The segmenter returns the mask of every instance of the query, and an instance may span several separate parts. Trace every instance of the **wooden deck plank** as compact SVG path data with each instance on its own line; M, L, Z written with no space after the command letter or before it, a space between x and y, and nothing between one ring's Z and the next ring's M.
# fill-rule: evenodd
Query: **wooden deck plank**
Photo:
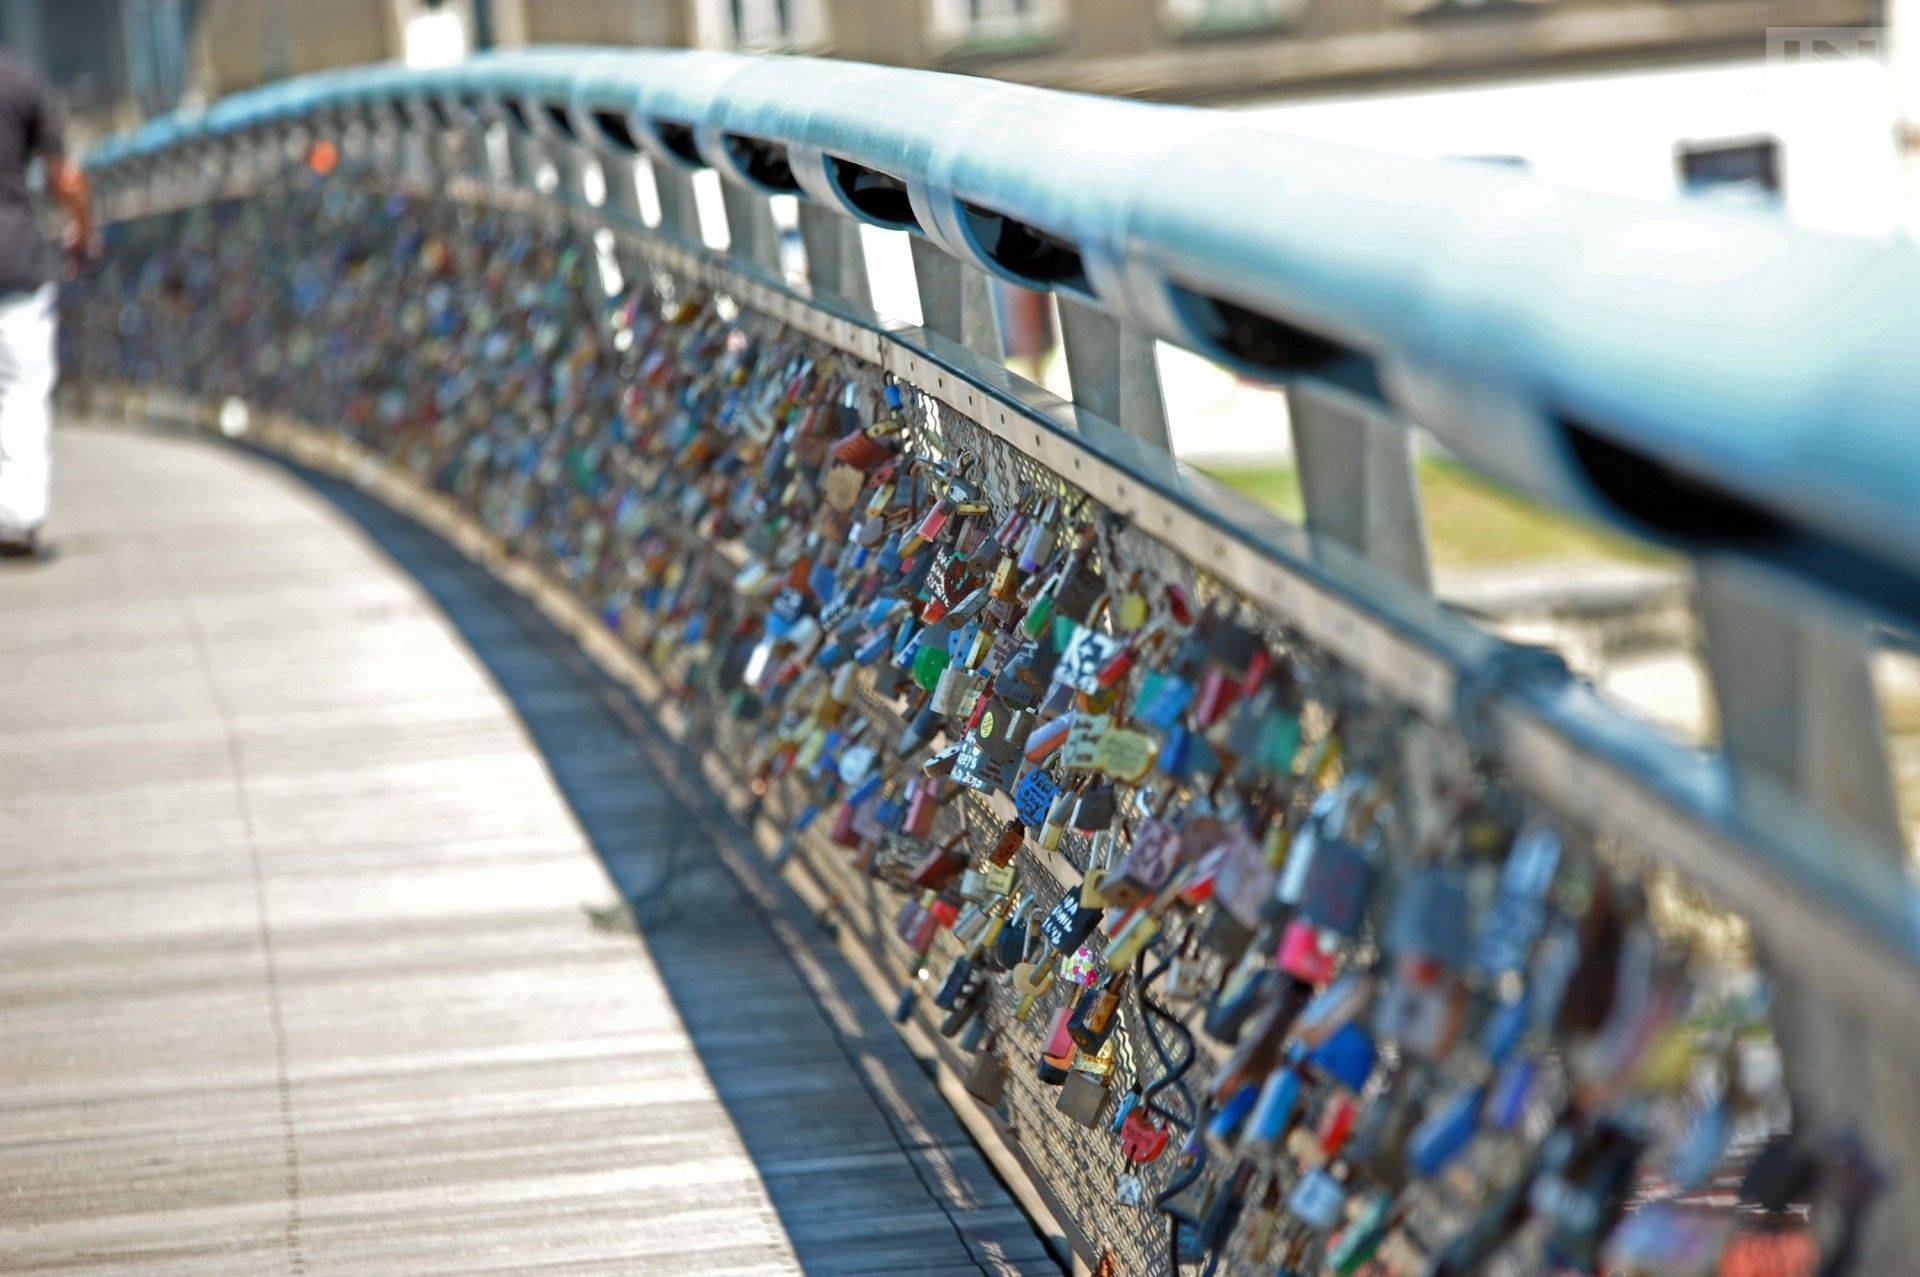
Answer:
M60 434L55 560L0 572L0 1271L11 1273L914 1273L1056 1271L1046 1251L905 1049L823 940L808 949L808 978L714 860L575 663L492 582L394 515L336 507L284 469L222 449L171 438L69 428ZM649 890L639 934L608 922L614 880ZM834 1007L816 1001L818 978L832 982Z

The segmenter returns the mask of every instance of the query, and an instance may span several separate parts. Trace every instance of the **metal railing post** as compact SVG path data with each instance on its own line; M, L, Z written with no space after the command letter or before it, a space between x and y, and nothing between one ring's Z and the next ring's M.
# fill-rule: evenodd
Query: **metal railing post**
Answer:
M510 184L531 191L539 191L540 178L548 161L543 148L534 136L510 122L503 120L508 166L507 176Z
M1793 818L1795 808L1810 808L1891 860L1906 859L1882 717L1871 670L1872 646L1864 627L1753 571L1705 564L1697 574L1696 595L1705 659L1720 719L1721 746L1734 792L1746 818L1759 824ZM1776 975L1775 1023L1798 1127L1809 1132L1832 1128L1867 1094L1875 1128L1862 1134L1900 1165L1872 1223L1866 1271L1904 1271L1920 1219L1920 1100L1908 1065L1874 1025L1838 1009L1784 971Z
M673 161L650 156L649 163L655 184L661 217L661 230L667 235L684 243L697 246L703 243L697 198L691 170Z
M924 327L958 343L980 357L998 362L1005 359L1005 350L986 275L977 268L956 259L930 242L915 235L909 242Z
M768 195L722 176L721 189L729 236L729 254L735 258L752 264L776 278L780 277L781 269L778 233L772 219Z
M1164 400L1152 338L1115 317L1059 292L1055 296L1075 405L1117 426L1145 443L1164 450L1172 449Z
M872 311L871 287L858 225L847 216L809 201L800 203L798 211L799 229L805 248L810 286L815 296L833 298L863 313Z
M1424 516L1413 469L1410 432L1400 424L1319 387L1298 383L1287 389L1293 440L1308 530L1357 552L1368 562L1422 591L1430 591L1432 583Z
M637 162L634 155L603 149L598 156L605 187L606 206L630 229L640 228L644 221L637 190Z
M589 166L598 167L597 157L587 148L577 142L545 130L541 136L542 148L553 167L556 177L556 189L564 198L581 203L587 203L586 175ZM605 174L602 169L601 175L603 182Z

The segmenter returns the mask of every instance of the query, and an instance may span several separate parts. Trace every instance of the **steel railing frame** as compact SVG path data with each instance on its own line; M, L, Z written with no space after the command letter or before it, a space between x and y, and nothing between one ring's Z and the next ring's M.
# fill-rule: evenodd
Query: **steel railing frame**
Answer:
M1303 140L1224 112L1108 100L946 75L826 61L712 53L560 49L492 55L440 71L381 66L310 77L228 98L196 119L166 119L97 148L89 162L103 184L117 185L183 151L205 152L300 122L462 129L475 116L508 125L517 143L648 157L677 178L687 166L716 168L734 189L787 194L869 224L913 230L961 262L1027 287L1044 288L1264 380L1321 382L1426 426L1466 460L1528 493L1706 556L1750 559L1814 580L1875 611L1920 617L1920 443L1905 421L1920 384L1910 353L1920 330L1920 256L1907 247L1797 231L1769 214L1569 193L1495 166L1405 159Z
M87 160L110 216L127 217L258 188L323 135L423 186L458 179L503 199L608 224L652 260L886 369L964 414L1275 609L1382 693L1429 719L1461 727L1525 788L1572 821L1648 849L1753 922L1757 939L1812 1005L1810 1034L1866 1033L1868 1054L1906 1062L1920 1052L1920 920L1897 846L1862 619L1920 617L1920 447L1901 417L1920 397L1920 257L1908 248L1809 234L1759 214L1571 195L1497 168L1403 160L1298 140L1223 113L1092 99L958 77L805 59L567 49L489 57L438 72L373 67L289 81L101 145ZM1602 704L1584 685L1463 622L1428 596L1403 425L1411 420L1479 468L1534 496L1678 545L1699 567L1709 662L1726 713L1724 754L1692 750ZM1150 339L1171 340L1252 376L1289 383L1309 501L1308 532L1254 509L1170 459ZM988 274L1059 295L1077 403L1064 404L1004 370L982 281ZM914 232L925 328L886 326L864 305L858 224ZM765 196L796 195L814 281L781 279ZM734 246L721 255L701 245L690 173L709 166L722 176ZM651 170L660 217L644 225L628 179L637 161ZM593 165L614 175L595 209L580 175ZM1916 1130L1904 1111L1894 1126L1912 1159Z

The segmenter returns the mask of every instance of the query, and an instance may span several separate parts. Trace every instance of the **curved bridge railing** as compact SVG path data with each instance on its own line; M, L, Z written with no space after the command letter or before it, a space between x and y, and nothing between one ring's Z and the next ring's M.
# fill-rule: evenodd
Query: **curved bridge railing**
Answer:
M1493 168L1400 160L1301 141L1223 114L1082 98L954 77L796 59L570 50L490 58L436 73L382 67L288 83L104 144L88 161L113 237L107 265L69 297L66 364L92 402L181 403L272 440L321 439L438 492L589 605L641 658L780 862L818 887L904 996L942 1068L996 1107L985 1128L1086 1264L1459 1272L1618 1263L1662 1245L1718 1252L1798 1239L1804 1206L1834 1271L1905 1271L1919 1134L1908 1076L1920 1035L1920 945L1869 665L1875 643L1920 613L1920 457L1903 417L1919 392L1920 260L1910 250L1799 233L1765 216L1572 195ZM1508 485L1680 549L1692 563L1723 745L1698 752L1604 704L1552 657L1496 639L1433 600L1406 430L1415 423ZM1307 509L1304 529L1254 509L1170 459L1152 341L1162 338L1287 389ZM986 276L1056 293L1074 394L1062 403L1004 367ZM910 232L924 327L881 323L867 297L860 224ZM720 172L730 248L704 246L691 174ZM795 195L805 266L789 275L768 198Z

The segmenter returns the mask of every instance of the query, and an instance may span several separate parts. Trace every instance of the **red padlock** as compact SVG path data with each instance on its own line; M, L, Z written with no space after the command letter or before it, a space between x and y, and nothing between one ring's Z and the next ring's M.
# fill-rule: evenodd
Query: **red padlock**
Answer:
M1325 1157L1330 1160L1338 1155L1349 1137L1356 1122L1358 1110L1354 1102L1348 1096L1340 1095L1331 1102L1323 1115L1317 1134L1317 1140Z
M1137 1105L1126 1117L1120 1131L1122 1152L1129 1161L1139 1164L1151 1163L1161 1156L1169 1143L1170 1133L1167 1127L1151 1121Z
M862 841L854 828L856 809L853 803L843 801L836 811L829 837L835 845L849 848L858 847Z
M914 868L911 881L917 888L939 891L952 883L967 866L968 860L958 847L964 835L957 835L948 843L927 852Z
M1238 682L1217 665L1204 671L1193 709L1195 727L1201 731L1211 727L1238 696L1240 689Z
M863 430L854 430L843 437L833 445L832 454L836 460L862 470L869 470L888 458L890 451L886 445Z

